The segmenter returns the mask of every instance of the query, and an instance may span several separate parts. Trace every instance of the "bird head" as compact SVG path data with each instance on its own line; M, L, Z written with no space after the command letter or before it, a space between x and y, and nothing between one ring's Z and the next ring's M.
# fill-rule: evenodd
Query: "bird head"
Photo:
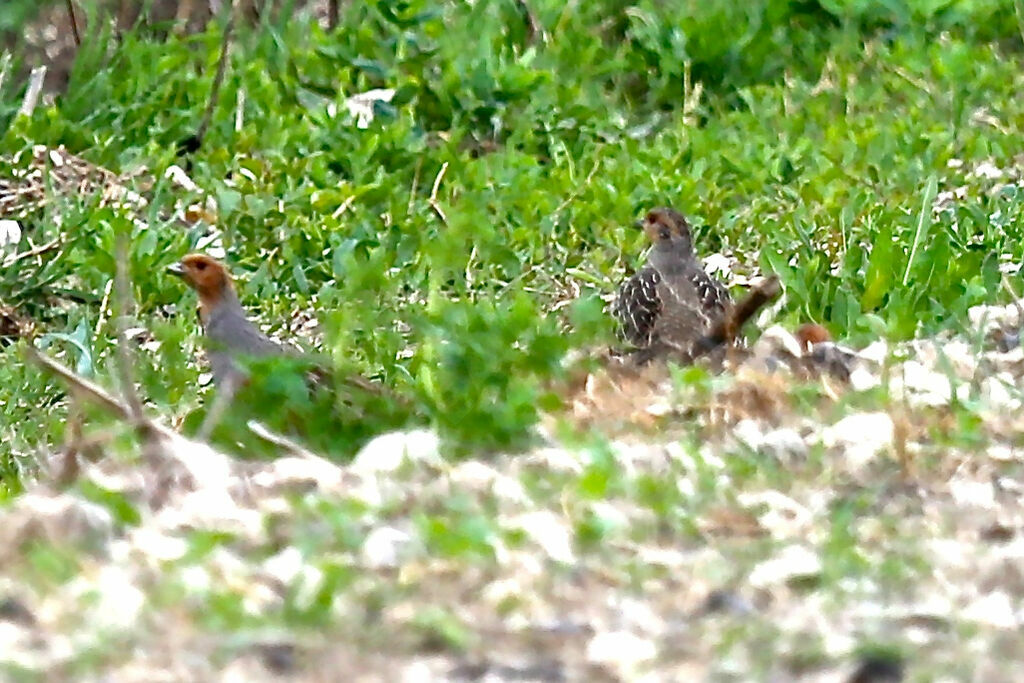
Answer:
M683 215L671 208L664 207L654 209L648 212L643 220L638 222L637 226L644 230L648 237L656 247L667 248L688 252L692 252L692 238L689 224Z
M191 254L184 257L180 262L169 267L168 272L181 278L198 293L202 309L208 311L234 292L231 278L223 264L217 260L205 254Z

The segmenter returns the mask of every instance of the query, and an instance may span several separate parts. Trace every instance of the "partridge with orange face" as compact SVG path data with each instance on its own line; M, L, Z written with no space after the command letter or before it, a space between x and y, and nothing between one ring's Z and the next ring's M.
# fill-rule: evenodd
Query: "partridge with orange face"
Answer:
M240 303L232 280L225 267L217 260L204 254L190 254L167 270L182 279L197 292L199 300L199 316L210 345L208 353L214 380L220 387L227 383L235 385L242 380L242 372L235 360L235 356L261 357L293 353L268 337L250 321Z
M286 356L310 362L314 367L310 376L314 384L322 384L332 374L321 359L305 355L297 348L280 344L266 335L249 320L239 300L231 277L223 264L216 259L204 254L191 254L168 268L168 272L182 278L198 294L200 320L209 343L208 354L214 379L218 386L227 387L232 391L245 381L245 374L236 360L243 357L255 358L275 356ZM352 387L375 394L383 393L383 386L358 374L349 373L335 378Z
M207 342L207 353L217 388L232 398L241 389L236 406L245 418L255 415L271 429L299 437L320 452L347 454L377 432L402 426L415 416L415 407L389 388L358 373L337 368L329 359L274 341L249 320L240 302L231 277L222 263L205 254L190 254L168 270L181 278L198 294L200 319ZM284 358L283 368L267 367L249 372L244 363L247 359ZM239 443L239 436L231 435L232 443ZM296 378L303 388L297 391Z
M644 357L652 357L664 352L678 352L689 355L693 348L732 305L729 293L723 284L706 273L694 250L690 226L681 214L669 207L651 210L637 225L643 229L653 244L648 256L647 264L620 286L613 311L620 324L623 337L636 348L645 352Z

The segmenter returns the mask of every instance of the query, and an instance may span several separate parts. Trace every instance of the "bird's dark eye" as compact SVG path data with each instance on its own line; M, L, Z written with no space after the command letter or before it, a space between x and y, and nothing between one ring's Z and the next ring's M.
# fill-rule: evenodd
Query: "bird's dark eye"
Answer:
M666 240L670 238L671 234L669 229L665 227L662 227L659 232L660 238Z
M196 269L200 271L205 270L207 264L201 261L196 264Z

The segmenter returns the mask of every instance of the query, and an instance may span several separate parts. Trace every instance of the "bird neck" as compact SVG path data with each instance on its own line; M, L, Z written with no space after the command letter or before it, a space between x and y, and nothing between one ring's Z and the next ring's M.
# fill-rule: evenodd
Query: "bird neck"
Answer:
M199 289L198 293L200 316L204 324L208 323L211 316L226 307L231 308L240 308L240 302L233 286L228 282L214 290Z
M680 272L689 266L694 257L694 253L689 245L682 242L663 242L655 245L648 254L648 262L657 270L664 275Z

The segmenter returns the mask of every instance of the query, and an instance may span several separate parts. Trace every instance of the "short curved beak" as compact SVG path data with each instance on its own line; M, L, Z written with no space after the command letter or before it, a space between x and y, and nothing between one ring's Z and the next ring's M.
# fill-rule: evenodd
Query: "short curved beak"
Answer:
M646 224L644 220L638 220L634 223L634 227L638 229L642 230L644 229Z
M180 263L175 263L167 267L166 271L174 276L183 278L185 274L184 270Z

